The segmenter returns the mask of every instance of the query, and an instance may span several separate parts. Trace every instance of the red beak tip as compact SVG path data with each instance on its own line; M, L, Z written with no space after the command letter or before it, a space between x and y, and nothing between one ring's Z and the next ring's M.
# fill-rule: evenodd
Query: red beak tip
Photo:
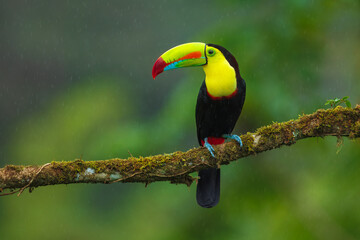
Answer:
M155 80L155 79L159 73L159 72L156 71L156 69L153 69L152 76L154 80Z
M160 56L155 63L152 70L152 75L154 79L155 79L157 75L163 72L165 67L168 65L166 63Z

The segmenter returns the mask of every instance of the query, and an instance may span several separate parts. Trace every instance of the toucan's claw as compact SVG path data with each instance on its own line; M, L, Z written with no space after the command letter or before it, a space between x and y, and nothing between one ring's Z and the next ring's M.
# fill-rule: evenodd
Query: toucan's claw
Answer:
M242 141L240 137L240 136L233 134L224 134L223 137L229 139L233 139L237 141L240 145L241 148L243 145Z
M211 155L215 158L214 151L215 153L215 151L211 144L208 142L208 138L205 138L204 141L204 145L209 151Z

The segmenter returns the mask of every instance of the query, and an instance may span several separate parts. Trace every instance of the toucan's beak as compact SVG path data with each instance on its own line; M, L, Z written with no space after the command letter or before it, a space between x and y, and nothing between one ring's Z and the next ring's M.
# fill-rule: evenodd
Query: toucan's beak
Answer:
M153 67L152 71L152 75L155 80L156 76L164 71L184 67L197 66L206 65L207 61L205 53L206 43L194 42L192 43L188 43L177 46L167 51L162 55L158 58Z

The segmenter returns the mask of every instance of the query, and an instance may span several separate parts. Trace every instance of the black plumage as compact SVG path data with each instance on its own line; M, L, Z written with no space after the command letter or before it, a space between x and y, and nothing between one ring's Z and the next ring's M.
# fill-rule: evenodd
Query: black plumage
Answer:
M221 51L225 58L234 69L236 73L237 90L233 95L229 96L215 98L209 95L204 81L200 89L197 100L196 111L196 118L197 134L199 143L202 147L205 138L210 137L216 137L220 138L224 134L231 134L231 133L242 110L245 99L246 87L245 83L240 74L238 64L234 56L224 48L220 46L212 44L207 45L214 47ZM220 194L220 169L212 168L199 171L199 179L197 187L197 201L200 206L209 208L214 206L219 202Z

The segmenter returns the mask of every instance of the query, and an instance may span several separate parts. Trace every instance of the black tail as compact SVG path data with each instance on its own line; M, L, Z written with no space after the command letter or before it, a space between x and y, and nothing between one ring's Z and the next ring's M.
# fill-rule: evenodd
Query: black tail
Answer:
M200 179L198 180L197 189L197 195L196 193L197 202L201 207L210 208L215 206L218 204L220 197L220 169L214 168L210 168L208 169L200 170L198 176L199 174Z

